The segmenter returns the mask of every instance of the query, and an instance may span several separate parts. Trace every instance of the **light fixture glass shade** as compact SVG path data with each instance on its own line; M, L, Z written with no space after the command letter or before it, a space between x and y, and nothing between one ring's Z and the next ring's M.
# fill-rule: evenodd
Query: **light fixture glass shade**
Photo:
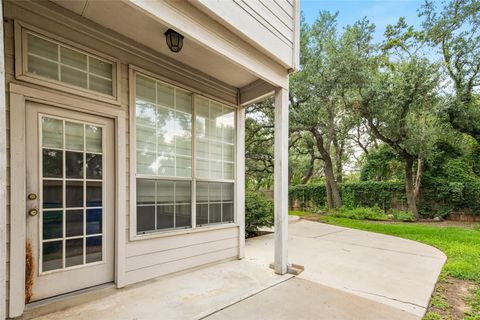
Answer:
M167 45L171 51L176 53L180 52L183 46L183 42L184 36L171 29L168 29L165 33Z

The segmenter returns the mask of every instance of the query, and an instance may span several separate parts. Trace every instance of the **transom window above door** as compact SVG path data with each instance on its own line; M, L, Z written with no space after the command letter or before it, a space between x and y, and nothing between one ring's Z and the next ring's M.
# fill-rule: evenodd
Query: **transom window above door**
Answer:
M146 75L133 72L135 79L134 141L136 213L136 233L143 234L158 231L193 228L214 224L234 222L234 218L235 134L235 109L168 84Z
M118 63L111 59L103 57L99 54L93 54L82 49L78 46L67 44L52 37L21 27L21 39L20 43L22 55L18 57L19 61L16 66L16 77L21 80L32 82L68 92L94 98L98 100L118 103L117 86Z

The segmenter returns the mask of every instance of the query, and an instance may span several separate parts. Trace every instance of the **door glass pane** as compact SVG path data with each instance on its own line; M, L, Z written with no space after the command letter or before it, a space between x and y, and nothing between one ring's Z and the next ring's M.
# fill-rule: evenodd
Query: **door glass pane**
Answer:
M66 257L65 266L67 267L84 264L83 263L83 243L84 239L83 238L80 238L76 239L70 239L66 240Z
M79 123L70 122L66 121L65 123L66 139L66 149L76 150L83 151L84 149L84 125Z
M63 148L63 121L61 120L46 117L42 117L42 135L43 147L59 148Z
M102 161L102 155L97 154L93 154L87 153L86 156L86 178L89 179L102 179L103 170Z
M48 271L58 269L63 267L62 264L62 241L54 241L50 242L43 242L42 263L42 271Z
M86 221L86 231L88 235L93 234L97 234L102 233L102 209L89 209L85 212L87 212Z
M96 236L92 237L87 237L86 240L86 263L90 263L100 261L102 260L102 236Z
M43 211L43 221L42 225L43 235L43 239L54 239L63 237L63 215L62 211Z
M66 184L66 207L72 208L83 207L84 205L84 185L83 181L67 181Z
M43 180L43 208L59 208L63 207L63 193L62 189L63 183L62 181L50 180Z
M86 143L86 151L92 152L96 152L101 153L102 151L102 128L96 126L90 125L86 125L85 127Z
M83 179L83 169L84 167L83 162L84 153L82 152L75 152L67 151L65 152L66 156L66 161L65 165L66 171L66 178L72 178Z
M62 178L63 174L62 172L63 164L63 152L58 150L43 149L42 154L42 159L43 177L50 178Z
M84 233L84 229L83 225L84 221L83 210L67 210L66 213L66 237L82 236Z
M102 206L102 182L92 182L88 181L86 187L86 206L89 207L97 207Z

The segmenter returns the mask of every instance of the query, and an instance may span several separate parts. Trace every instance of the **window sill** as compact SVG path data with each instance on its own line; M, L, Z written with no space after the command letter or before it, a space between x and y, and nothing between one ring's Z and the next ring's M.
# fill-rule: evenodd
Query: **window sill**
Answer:
M187 229L167 231L162 231L145 234L140 235L138 234L131 234L130 241L137 241L153 239L158 238L170 237L182 235L212 231L224 229L237 228L240 226L236 223L229 223L225 224L221 224L209 226L205 226Z

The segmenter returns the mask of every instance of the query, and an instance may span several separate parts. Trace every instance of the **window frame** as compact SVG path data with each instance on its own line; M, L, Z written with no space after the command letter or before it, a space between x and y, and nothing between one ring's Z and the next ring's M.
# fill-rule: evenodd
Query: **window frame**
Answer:
M195 89L176 82L139 67L133 65L129 65L129 136L130 148L129 152L130 160L129 166L130 170L130 206L129 237L131 241L165 237L199 232L238 227L237 206L237 147L238 141L237 126L238 106L209 95ZM143 233L137 233L137 215L136 202L137 190L136 181L137 179L136 168L137 163L136 158L136 78L137 74L154 80L169 86L174 87L192 94L192 134L191 139L192 149L192 177L152 176L140 174L141 178L148 179L170 181L189 181L191 184L191 228L161 229ZM232 109L234 116L234 126L233 139L234 143L233 168L233 179L229 180L222 179L196 178L196 99L198 96L221 104ZM229 183L233 183L233 222L223 222L196 226L196 182L206 182Z
M15 44L15 78L19 80L43 86L60 91L117 105L121 105L121 93L119 88L121 88L121 64L119 60L111 56L102 53L80 44L66 39L23 22L15 20L14 26ZM112 64L112 95L102 93L89 89L63 82L59 80L51 79L28 72L27 60L27 36L29 33L35 36L69 49L76 51L96 59Z

